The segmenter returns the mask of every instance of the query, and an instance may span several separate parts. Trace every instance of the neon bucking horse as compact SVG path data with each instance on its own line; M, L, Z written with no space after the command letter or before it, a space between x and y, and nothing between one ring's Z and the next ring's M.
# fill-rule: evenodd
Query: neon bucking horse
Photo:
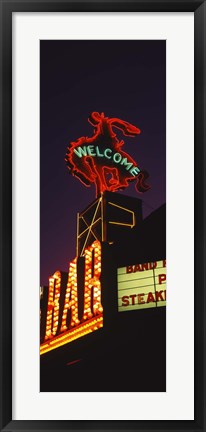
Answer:
M92 137L82 137L73 142L71 142L67 149L66 160L67 165L72 175L76 176L85 186L89 186L94 183L96 188L96 196L105 191L115 191L125 189L131 181L136 181L135 187L138 192L145 192L151 187L145 182L149 175L145 170L141 170L131 156L122 150L124 144L124 140L119 140L113 129L116 128L121 130L124 136L133 137L141 133L140 129L125 121L115 118L105 117L104 113L93 112L88 119L89 123L94 127L94 133Z

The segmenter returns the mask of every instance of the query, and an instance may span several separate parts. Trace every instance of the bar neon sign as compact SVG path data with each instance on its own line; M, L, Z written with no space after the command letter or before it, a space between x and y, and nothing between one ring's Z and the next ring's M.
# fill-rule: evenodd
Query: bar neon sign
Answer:
M118 312L133 310L151 308L158 307L166 305L166 260L161 260L159 261L132 265L125 267L119 268L117 272L118 290Z
M85 249L84 296L83 316L80 321L78 314L78 288L77 265L77 257L69 265L68 279L64 302L63 314L60 317L60 307L61 273L57 271L49 280L49 286L47 310L46 323L46 331L44 341L40 346L40 354L43 354L51 350L59 347L96 330L103 327L103 308L101 302L101 283L100 279L101 271L101 244L97 239L90 246ZM60 325L60 333L57 332Z

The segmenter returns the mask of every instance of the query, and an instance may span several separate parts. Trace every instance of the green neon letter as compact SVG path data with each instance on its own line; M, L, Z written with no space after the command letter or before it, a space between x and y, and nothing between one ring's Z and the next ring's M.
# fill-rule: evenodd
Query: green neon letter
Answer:
M91 145L87 147L87 151L89 156L96 156L96 154L94 150L94 146L92 145Z
M119 153L115 153L113 157L114 162L119 163L122 158L121 154ZM118 157L118 161L117 159Z
M141 170L137 167L133 167L130 171L131 174L135 177L140 171Z
M130 170L133 165L133 164L128 162L127 159L128 158L123 158L121 162L121 165L124 165L126 168L126 170Z
M84 156L87 156L87 147L85 146L83 147L79 147L76 149L75 147L74 152L78 157L82 158L80 157Z
M99 148L100 147L96 146L96 152L98 157L102 157L105 155L101 153L100 154Z

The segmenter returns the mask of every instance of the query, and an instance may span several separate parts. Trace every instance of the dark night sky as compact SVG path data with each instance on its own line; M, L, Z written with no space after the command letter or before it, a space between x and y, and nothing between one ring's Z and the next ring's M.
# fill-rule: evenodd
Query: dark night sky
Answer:
M141 134L133 138L123 137L125 142L123 150L129 153L141 168L145 168L150 173L149 182L152 188L143 195L137 194L134 182L122 193L143 199L144 217L165 202L166 179L166 41L40 41L40 99L41 103L40 120L40 159L41 171L40 186L41 268L40 281L41 285L48 285L48 278L57 270L68 271L68 262L76 256L76 215L95 199L95 187L86 188L81 182L70 175L64 160L67 146L71 142L82 136L92 136L93 128L86 120L92 111L104 112L107 117L118 117L133 124L141 129Z

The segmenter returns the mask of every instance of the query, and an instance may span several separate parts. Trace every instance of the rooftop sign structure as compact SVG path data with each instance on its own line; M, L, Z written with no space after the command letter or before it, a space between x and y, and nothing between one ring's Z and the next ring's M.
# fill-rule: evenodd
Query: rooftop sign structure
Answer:
M75 176L87 187L94 183L96 187L96 197L101 193L105 191L114 191L126 189L131 181L136 181L135 187L138 192L145 192L150 188L146 181L148 174L145 170L141 170L134 159L127 153L121 149L124 144L124 140L119 140L113 129L115 128L120 129L125 136L134 137L141 133L140 129L133 125L125 121L115 118L104 117L104 113L93 112L87 121L94 127L94 134L91 138L86 137L82 137L73 142L68 146L66 157L67 166L73 176Z

